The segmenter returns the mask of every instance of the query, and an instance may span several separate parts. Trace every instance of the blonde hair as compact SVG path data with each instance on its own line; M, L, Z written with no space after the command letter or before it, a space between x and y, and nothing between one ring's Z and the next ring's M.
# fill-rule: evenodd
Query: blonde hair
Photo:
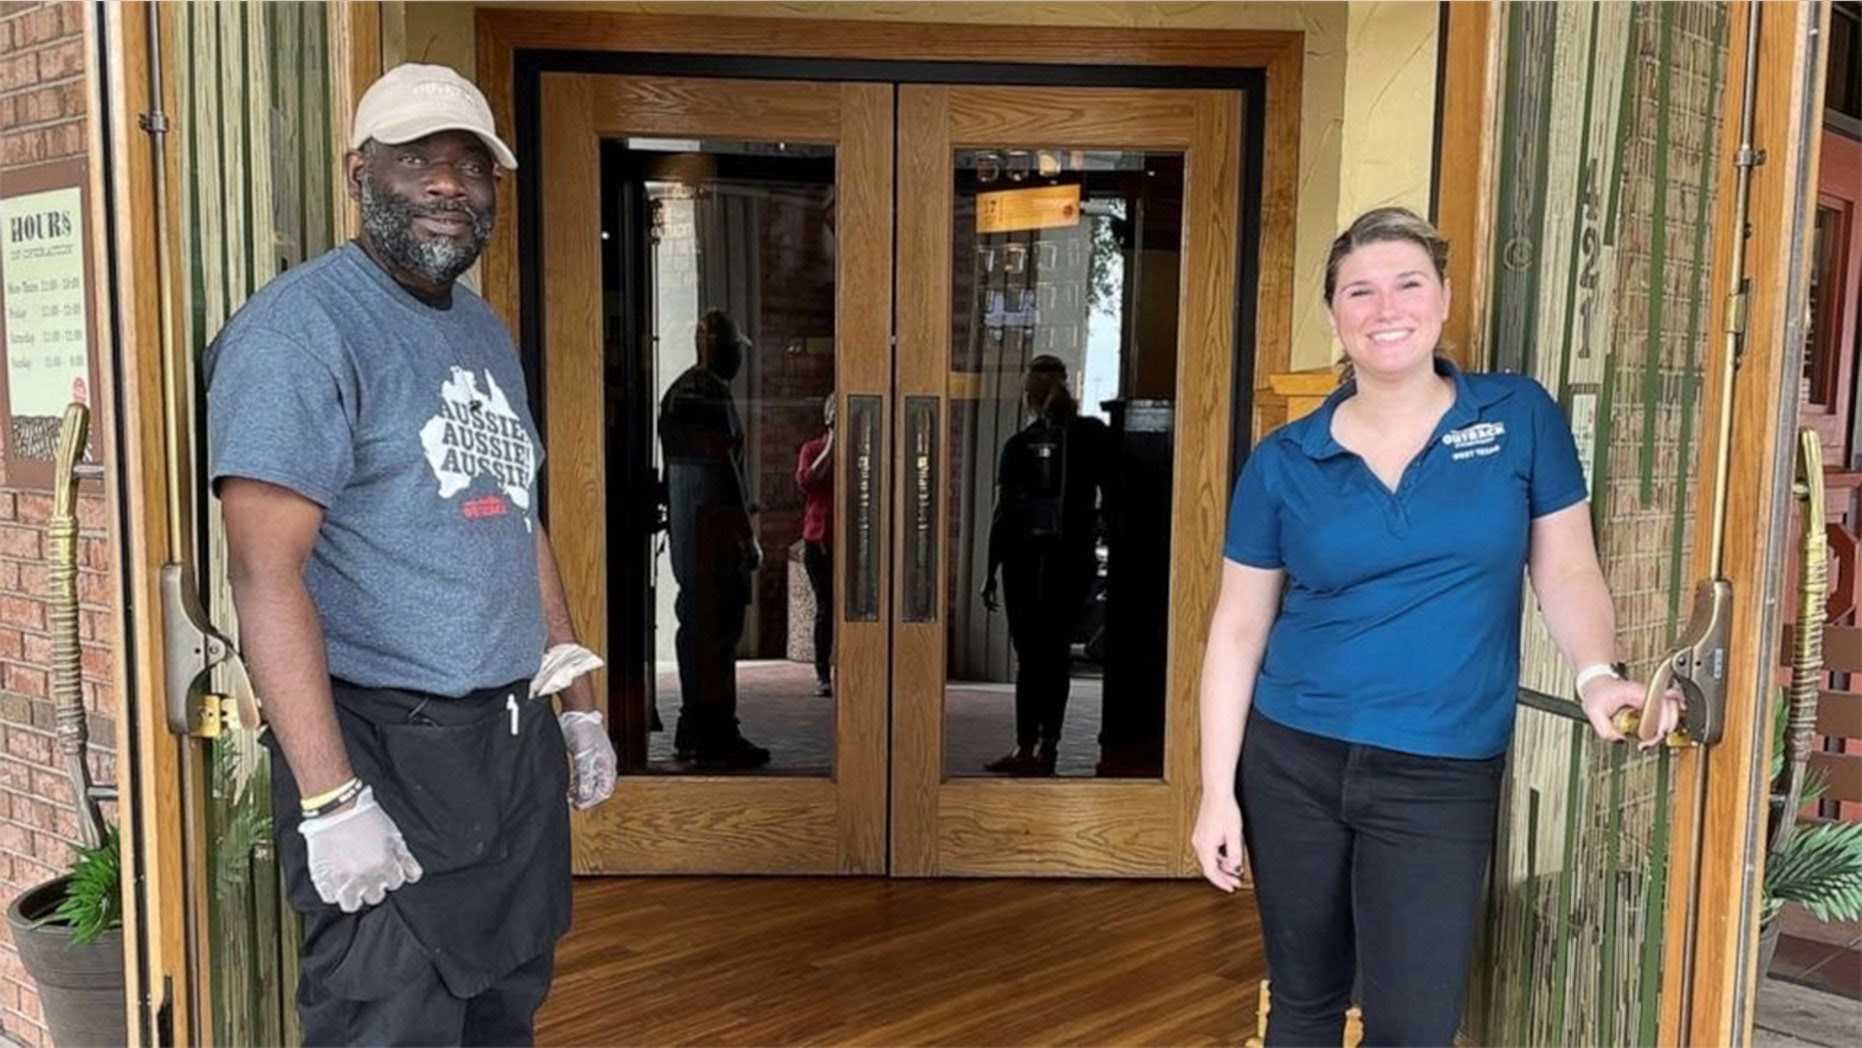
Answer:
M1362 214L1334 239L1329 251L1324 272L1323 299L1327 308L1331 308L1339 269L1344 259L1359 248L1378 243L1410 243L1420 247L1430 259L1438 279L1445 281L1449 244L1436 227L1407 208L1393 206L1373 209ZM1349 356L1341 356L1338 368L1340 384L1353 380L1355 372ZM1438 345L1433 352L1438 359L1447 357L1445 347Z

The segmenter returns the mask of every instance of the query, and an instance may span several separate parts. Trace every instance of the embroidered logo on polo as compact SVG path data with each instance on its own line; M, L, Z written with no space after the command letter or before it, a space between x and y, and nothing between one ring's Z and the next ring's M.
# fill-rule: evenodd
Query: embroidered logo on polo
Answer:
M1500 450L1502 437L1506 434L1505 423L1496 421L1478 423L1445 433L1441 439L1444 444L1453 449L1452 460L1457 461L1495 454Z
M504 516L507 501L522 513L527 532L533 528L530 510L531 490L537 467L536 450L525 427L491 372L483 372L486 388L480 391L479 375L465 368L452 367L450 379L440 385L440 409L419 431L425 455L437 481L440 498L449 500L468 490L480 477L491 481L501 493L470 498L463 503L462 514L474 520Z

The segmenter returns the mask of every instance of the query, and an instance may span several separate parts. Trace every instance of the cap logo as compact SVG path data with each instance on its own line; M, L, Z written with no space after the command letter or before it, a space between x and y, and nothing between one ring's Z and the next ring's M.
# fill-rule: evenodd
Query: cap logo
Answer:
M458 85L436 80L424 80L410 86L411 93L418 95L443 97L449 100L470 104L471 100L467 92Z

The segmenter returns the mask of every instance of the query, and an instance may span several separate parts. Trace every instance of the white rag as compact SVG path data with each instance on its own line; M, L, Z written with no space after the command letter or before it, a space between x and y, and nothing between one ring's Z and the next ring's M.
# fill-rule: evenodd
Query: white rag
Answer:
M529 693L532 698L553 694L566 688L577 677L601 667L604 661L591 651L577 644L559 644L548 649L545 653L539 670L530 683Z

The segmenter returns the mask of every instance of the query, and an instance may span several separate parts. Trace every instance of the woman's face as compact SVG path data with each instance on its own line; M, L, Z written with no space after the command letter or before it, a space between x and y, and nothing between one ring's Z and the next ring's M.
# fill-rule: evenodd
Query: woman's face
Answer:
M1064 379L1051 373L1030 371L1025 377L1023 392L1025 405L1028 411L1037 416L1045 413L1057 390L1064 383Z
M1371 243L1351 251L1339 265L1329 316L1332 328L1358 374L1393 378L1419 368L1430 368L1449 306L1449 288L1436 272L1428 252L1409 240Z

